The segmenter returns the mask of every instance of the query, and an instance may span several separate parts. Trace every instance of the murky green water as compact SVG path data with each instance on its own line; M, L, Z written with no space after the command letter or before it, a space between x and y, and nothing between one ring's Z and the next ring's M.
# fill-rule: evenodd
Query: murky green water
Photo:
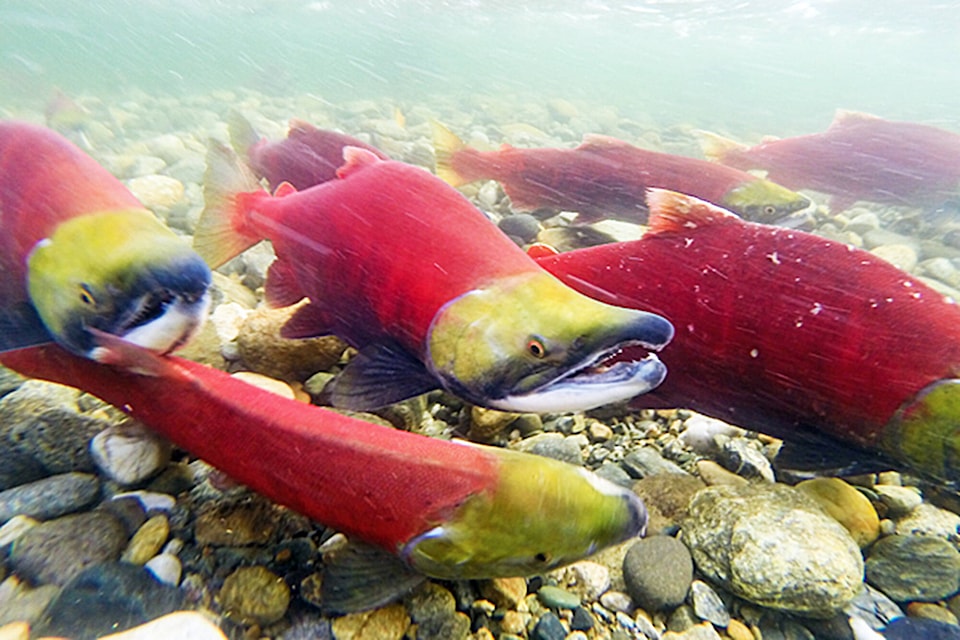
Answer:
M270 92L311 92L333 100L383 96L415 100L431 93L514 93L602 99L630 113L647 113L669 121L788 134L823 128L836 107L876 112L891 118L917 119L950 125L960 112L958 17L955 3L736 1L585 2L425 1L153 1L42 2L7 0L0 9L0 91L8 95L44 95L53 84L69 91L110 92L125 86L172 93L245 86Z

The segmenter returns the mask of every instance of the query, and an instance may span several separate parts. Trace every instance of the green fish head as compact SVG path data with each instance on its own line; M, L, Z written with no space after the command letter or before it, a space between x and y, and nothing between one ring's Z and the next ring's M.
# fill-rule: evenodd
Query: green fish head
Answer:
M400 550L401 557L416 570L436 578L463 579L535 575L581 559L603 548L645 533L647 514L644 504L634 493L598 477L582 468L547 458L495 448L492 453L500 459L498 484L488 492L472 496L459 507L449 520L414 538Z
M573 290L546 272L534 271L498 280L448 302L435 317L428 336L427 366L449 391L473 403L506 411L543 412L583 410L628 399L649 391L663 381L667 369L653 353L667 344L674 334L671 323L659 315L600 303ZM643 357L635 361L623 360L605 369L602 364L630 345L643 347Z
M812 214L816 207L815 203L805 196L790 190L776 183L763 179L757 179L743 183L728 192L723 199L722 205L747 220L767 224L783 224L793 220L801 220Z
M202 325L209 303L210 270L188 244L164 226L146 209L95 213L73 218L60 224L51 236L37 243L28 257L27 286L31 301L44 324L57 341L72 352L94 359L102 359L103 353L95 335L97 331L114 335L134 344L161 353L169 352L184 343Z
M904 404L883 431L878 446L889 458L903 463L916 471L956 486L960 483L960 379L943 379L930 384L912 399Z

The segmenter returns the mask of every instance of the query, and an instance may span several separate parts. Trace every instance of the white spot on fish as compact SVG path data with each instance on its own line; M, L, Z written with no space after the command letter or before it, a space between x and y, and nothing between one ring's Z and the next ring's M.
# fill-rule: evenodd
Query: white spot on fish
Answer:
M749 355L753 358L757 358L759 354L759 353L758 349L754 348L750 350Z
M913 283L912 282L907 280L908 281L903 281L903 286L908 288L913 287Z
M693 244L694 240L691 238L685 238L684 241L684 248L688 248L689 247Z
M797 328L801 328L803 325L803 321L802 319L798 319L795 321L795 325Z
M781 264L779 257L776 251L775 251L771 253L766 255L766 256L773 264L777 265Z
M918 300L922 298L922 296L921 292L913 292L911 295L912 298Z
M693 333L695 328L693 324L687 324L686 327L687 331L692 334Z
M810 311L811 315L817 315L823 310L823 306L818 302L815 302L812 307Z

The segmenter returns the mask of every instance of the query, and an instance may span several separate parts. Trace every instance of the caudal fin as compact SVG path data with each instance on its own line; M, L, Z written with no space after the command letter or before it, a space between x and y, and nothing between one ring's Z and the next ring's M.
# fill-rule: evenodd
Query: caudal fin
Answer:
M452 186L456 187L470 182L458 173L452 166L452 159L455 153L468 149L460 138L444 125L436 121L432 121L433 139L436 161L436 175Z
M239 156L243 158L248 158L250 148L254 146L261 138L247 118L242 115L238 110L231 109L226 120L231 144Z
M704 155L708 160L722 164L730 164L737 155L748 148L747 146L715 133L703 130L695 130L694 133L699 140Z
M258 180L232 149L218 142L212 142L208 152L204 188L205 207L198 222L194 237L194 249L212 268L216 268L260 241L262 237L252 231L245 221L247 207L241 206L238 196L257 194L267 197Z

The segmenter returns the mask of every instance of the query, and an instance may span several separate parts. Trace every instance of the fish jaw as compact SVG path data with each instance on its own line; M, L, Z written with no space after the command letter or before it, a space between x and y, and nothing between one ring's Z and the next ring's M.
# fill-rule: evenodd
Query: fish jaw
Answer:
M601 478L582 468L548 458L527 456L514 451L482 447L498 460L497 484L488 491L469 497L446 521L416 537L403 546L400 555L414 569L435 578L464 579L525 576L539 574L578 560L609 546L646 533L647 511L641 499L632 492ZM559 513L576 514L569 518L556 518Z
M766 224L782 224L805 219L815 212L816 204L809 198L768 180L758 179L741 184L727 192L721 204L727 208L737 213L745 219Z
M880 435L879 448L893 459L907 464L914 469L935 478L946 481L955 486L960 482L960 394L960 379L950 378L931 383L903 405L894 417L885 427Z
M183 345L200 329L209 308L210 270L198 255L182 240L165 227L146 210L124 210L84 215L64 222L47 238L38 243L28 257L27 285L31 300L44 324L58 342L73 352L98 361L117 363L117 358L97 336L104 333L157 353L167 353Z
M626 348L639 346L649 352L658 351L671 341L674 330L669 321L658 315L601 303L574 291L546 272L537 270L493 281L448 302L436 315L428 333L427 367L448 390L475 404L508 411L543 412L584 410L628 399L651 390L663 381L667 369L653 353L603 369L603 364Z

